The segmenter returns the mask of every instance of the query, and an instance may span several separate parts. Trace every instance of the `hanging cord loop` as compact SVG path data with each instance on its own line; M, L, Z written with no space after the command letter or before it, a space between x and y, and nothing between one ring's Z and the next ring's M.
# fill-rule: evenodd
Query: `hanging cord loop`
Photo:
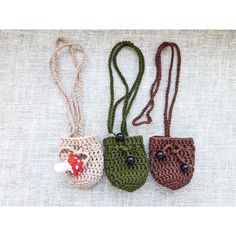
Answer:
M156 74L156 78L153 83L151 87L150 94L150 99L139 115L134 119L132 123L134 126L138 126L144 124L148 124L152 122L151 113L154 107L154 99L159 89L160 84L162 76L162 67L161 56L164 49L168 47L171 49L171 58L168 76L168 80L165 97L164 120L165 136L168 137L170 136L170 130L173 108L175 103L178 90L180 74L181 62L181 57L180 50L177 44L168 42L163 42L159 47L156 54L155 61L157 70ZM175 89L172 101L169 107L169 96L172 77L173 64L174 64L175 51L176 51L177 57L176 79L175 82ZM144 114L146 115L146 120L140 121Z
M129 113L134 100L137 94L144 72L145 67L144 62L144 58L142 53L140 49L132 43L128 41L124 41L117 43L112 50L108 61L110 80L110 103L107 126L109 134L110 133L115 134L113 131L115 116L116 111L119 104L123 101L124 101L124 105L122 111L122 120L120 128L121 128L121 132L126 136L128 136L127 125L127 124L126 120ZM138 56L139 60L139 71L135 80L131 88L130 90L129 87L127 83L125 78L121 72L117 64L117 56L123 47L129 47L133 49L134 49ZM112 68L112 63L113 65L115 70L120 78L122 82L125 87L125 94L115 102L114 101L114 80Z
M85 49L82 45L78 44L72 43L67 39L63 37L61 37L56 40L53 52L49 61L49 66L55 82L61 92L63 96L68 109L68 116L70 124L70 137L81 136L83 135L83 121L81 108L82 100L82 82L80 74L81 70L87 59L87 54ZM75 69L75 75L74 79L72 83L72 88L71 95L67 92L62 82L61 77L59 71L59 62L58 55L60 51L65 48L68 48L72 58ZM83 54L80 64L76 56L78 50Z

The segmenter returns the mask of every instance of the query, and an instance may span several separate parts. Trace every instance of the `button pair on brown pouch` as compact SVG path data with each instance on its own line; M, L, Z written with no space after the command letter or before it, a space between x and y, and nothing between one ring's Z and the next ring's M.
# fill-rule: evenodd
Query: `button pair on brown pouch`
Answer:
M155 59L157 71L156 78L151 87L150 94L150 99L139 115L133 120L133 125L136 126L144 124L148 124L152 122L152 119L150 115L154 107L154 99L159 89L162 76L161 55L165 48L170 48L171 52L171 58L168 76L167 88L165 95L164 122L165 136L154 136L150 137L149 141L150 169L153 176L158 183L173 190L176 190L185 186L191 181L193 175L195 162L195 148L193 138L175 138L170 136L170 129L173 109L176 99L179 84L181 61L181 57L180 50L177 44L168 42L164 42L158 48ZM169 107L169 97L175 53L177 54L177 63L175 87L173 98ZM140 121L140 120L145 115L147 120Z

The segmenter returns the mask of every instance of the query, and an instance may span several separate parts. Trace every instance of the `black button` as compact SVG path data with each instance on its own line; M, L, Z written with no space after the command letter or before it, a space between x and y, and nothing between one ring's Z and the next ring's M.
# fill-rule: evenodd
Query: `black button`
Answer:
M159 161L164 159L164 155L163 151L157 151L156 156Z
M128 156L127 160L126 160L128 165L134 165L136 161L136 158L133 156Z
M183 173L187 173L189 170L189 166L187 164L183 164L181 167L181 169Z
M116 139L119 141L124 141L125 137L124 137L123 133L120 133L116 134Z

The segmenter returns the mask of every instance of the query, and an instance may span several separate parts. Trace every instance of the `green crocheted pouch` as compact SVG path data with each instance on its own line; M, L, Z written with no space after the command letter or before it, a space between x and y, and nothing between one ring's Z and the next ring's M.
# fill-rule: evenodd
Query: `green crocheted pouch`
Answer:
M120 189L130 192L134 191L141 187L146 181L148 174L148 167L147 156L144 148L142 136L133 136L131 137L127 137L124 141L120 141L115 138L117 137L108 137L103 140L105 151L104 156L105 172L108 178L112 185Z
M110 79L110 104L107 123L108 132L113 136L105 138L103 141L105 149L104 156L105 172L112 185L120 189L130 192L134 191L142 186L146 181L148 174L148 163L146 154L144 148L142 136L135 136L129 137L127 129L127 117L131 108L138 91L144 71L144 58L140 49L132 43L128 41L123 41L116 44L113 48L110 55L108 63ZM139 62L139 70L132 86L130 88L124 76L119 69L117 62L117 56L121 49L125 48L126 47L134 50L138 56ZM125 93L115 101L113 68L116 71L125 89ZM113 130L117 107L123 102L121 125L120 123L120 133L116 134Z

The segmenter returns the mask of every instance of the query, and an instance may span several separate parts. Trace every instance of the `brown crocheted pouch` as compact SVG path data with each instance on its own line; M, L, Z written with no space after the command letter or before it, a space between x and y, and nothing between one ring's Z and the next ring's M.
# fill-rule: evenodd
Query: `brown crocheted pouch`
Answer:
M186 185L191 181L193 174L194 170L195 158L195 148L194 143L192 138L176 138L160 136L152 136L149 140L150 169L153 176L159 184L171 189L174 190L178 189Z
M162 185L173 190L179 189L187 184L191 181L194 172L195 154L195 146L192 138L172 138L170 135L170 129L173 109L178 91L180 73L181 59L180 51L178 45L174 43L165 42L160 45L157 51L155 61L156 61L157 73L156 78L151 86L150 99L147 104L138 116L133 121L133 125L138 126L136 125L148 124L152 122L150 114L154 107L154 98L159 89L162 75L161 60L161 55L163 50L168 47L171 49L171 60L169 70L167 87L165 95L164 124L165 136L154 136L150 137L149 144L150 165L151 173L157 182ZM177 54L177 67L174 96L169 107L169 95L170 91L175 51ZM145 114L147 119L143 121L139 121Z

